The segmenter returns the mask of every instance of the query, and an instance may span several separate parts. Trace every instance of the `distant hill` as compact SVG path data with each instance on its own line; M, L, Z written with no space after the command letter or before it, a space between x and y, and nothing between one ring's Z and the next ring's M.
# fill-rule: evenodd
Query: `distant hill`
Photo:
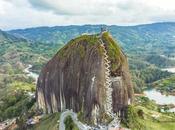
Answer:
M0 64L7 63L11 63L9 64L14 65L18 63L27 64L32 64L38 66L39 66L43 65L43 61L45 63L49 58L51 56L56 53L56 51L62 46L59 44L52 44L52 46L50 46L50 44L33 41L26 38L26 39L21 35L8 34L10 33L0 30L0 46L1 44L0 51L0 56L1 54L0 60Z
M70 26L41 27L24 29L13 30L5 32L3 31L0 32L0 46L1 44L0 52L1 56L0 59L0 63L9 63L14 66L17 63L28 64L32 64L33 66L32 70L39 73L43 65L66 43L71 39L75 38L75 37L84 33L93 33L100 32L100 28L107 25L84 25L80 26L72 25ZM166 58L160 56L163 55L168 56L175 55L175 23L155 23L151 24L132 26L115 26L117 25L107 26L107 27L113 36L113 38L118 40L118 42L128 57L130 67L133 71L138 69L142 71L151 65L158 67L168 67L174 65L174 61L169 60ZM137 79L139 77L133 76Z
M174 52L175 46L175 23L168 22L166 23L157 23L141 25L133 26L118 26L114 25L110 26L102 25L85 25L79 26L75 25L67 26L43 27L31 28L25 29L21 29L8 31L9 33L17 35L20 35L34 41L48 43L56 43L63 44L70 40L71 39L83 33L95 33L100 31L100 28L104 26L107 27L116 40L117 39L118 39L122 46L126 51L131 52L135 51L135 53L143 53L143 51L147 52L148 53L158 52L162 53L166 53L166 54Z
M83 33L93 33L100 32L100 28L107 25L84 25L82 26L67 26L45 27L41 27L25 29L21 29L8 31L4 31L0 30L0 100L0 121L10 118L16 117L20 115L27 115L23 113L27 113L31 114L29 110L33 110L34 100L30 101L24 92L35 92L35 86L32 79L24 73L24 69L30 64L33 66L30 70L39 73L43 65L45 65L49 59L54 56L59 49L70 40ZM172 74L167 72L161 71L160 67L174 66L175 62L170 59L171 55L175 54L175 23L156 23L152 24L133 26L107 26L115 39L118 39L119 43L122 48L126 53L129 60L130 69L132 74L133 87L135 92L142 92L144 88L147 88L147 83L151 83L158 80L165 81L161 79L167 78ZM59 115L52 115L48 117L43 119L41 123L36 125L36 129L53 129L57 127L53 122L57 122ZM71 54L70 52L79 50L79 54L72 58L68 59L65 65L65 68L68 68L69 63L76 63L73 65L84 66L81 64L77 64L78 57L83 57L84 53L83 48L76 48L72 50L67 48L67 54ZM72 76L74 79L64 83L68 84L75 80L76 70L81 68L76 67L78 68L73 70L74 74L73 76L67 73L67 77ZM167 125L161 124L160 128L164 128L165 125L168 129L171 124ZM146 110L144 115L149 115L150 112ZM86 64L93 65L91 64L94 60L92 60ZM98 60L93 54L92 56L97 62ZM56 63L58 62L58 58L54 58ZM53 75L57 73L55 70L54 73L48 73ZM144 119L152 119L151 114L150 117ZM113 56L110 55L109 59L110 57L113 61ZM118 107L119 106L116 101L115 104ZM87 70L89 66L84 69L82 70ZM151 106L150 108L151 112L153 110ZM66 54L65 52L58 54ZM26 122L22 117L22 121ZM159 118L164 119L164 116ZM69 92L64 90L65 93ZM99 69L99 66L95 68ZM118 52L116 51L110 51L113 52ZM112 67L115 69L115 66ZM53 67L51 70L55 68Z
M10 34L1 30L0 31L0 43L9 42L14 42L25 41L27 40L20 37L17 37L12 34Z
M16 62L20 61L20 54L23 52L24 55L25 50L21 48L23 47L27 47L29 46L29 42L27 40L20 37L17 37L13 35L6 32L0 30L0 46L1 44L0 51L0 55L1 55L0 59L0 63L6 62L13 63L18 63Z

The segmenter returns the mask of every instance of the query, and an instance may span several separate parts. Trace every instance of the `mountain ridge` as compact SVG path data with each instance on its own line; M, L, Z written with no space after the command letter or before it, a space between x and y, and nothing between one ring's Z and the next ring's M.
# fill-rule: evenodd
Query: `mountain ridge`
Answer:
M63 26L45 27L31 28L19 30L14 30L8 31L8 33L21 35L26 38L34 41L46 43L64 44L66 43L73 38L84 33L93 34L99 32L101 27L107 27L110 32L113 36L115 40L118 40L120 44L124 49L124 51L125 51L133 53L136 51L139 53L143 53L143 51L148 53L152 53L153 51L158 52L164 53L165 54L169 53L170 50L172 52L170 53L175 53L171 48L175 48L175 23L169 22L165 22L167 23L158 23L148 24L133 26L125 26L109 25L111 26L103 25L77 25Z
M60 27L64 27L79 26L110 26L125 27L132 27L145 26L154 25L158 24L156 25L163 24L173 24L174 26L175 22L154 22L152 23L147 23L132 25L124 25L110 24L112 25L108 24L82 24L78 25L74 24L70 25L61 25L47 26L41 26L29 27L23 28L9 29L6 30L0 29L2 31L11 32L9 31L24 30L30 29L41 28L49 28Z

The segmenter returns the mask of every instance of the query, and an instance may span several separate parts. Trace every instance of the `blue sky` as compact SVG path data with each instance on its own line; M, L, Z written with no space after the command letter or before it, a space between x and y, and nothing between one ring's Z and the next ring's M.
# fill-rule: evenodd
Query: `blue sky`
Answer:
M7 30L9 29L24 28L40 26L45 26L68 25L72 25L93 24L107 24L112 25L110 24L121 25L132 25L150 23L156 22L175 21L175 0L0 0L0 29Z

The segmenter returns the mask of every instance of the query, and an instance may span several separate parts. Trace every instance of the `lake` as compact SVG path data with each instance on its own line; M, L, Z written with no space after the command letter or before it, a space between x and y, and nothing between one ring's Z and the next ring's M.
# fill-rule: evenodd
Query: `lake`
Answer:
M166 95L160 94L162 93L154 89L150 89L152 90L145 90L144 93L149 99L157 101L156 102L156 103L161 105L166 104L175 104L175 96L169 95L168 96Z
M168 68L164 68L160 70L167 71L173 73L175 73L175 67L172 67Z
M145 90L144 93L146 96L147 97L152 100L153 100L158 104L162 105L169 104L174 104L175 106L175 96L170 95L166 95L160 94L162 93L154 89L149 89L151 90ZM171 109L168 111L172 112L175 112L175 108Z

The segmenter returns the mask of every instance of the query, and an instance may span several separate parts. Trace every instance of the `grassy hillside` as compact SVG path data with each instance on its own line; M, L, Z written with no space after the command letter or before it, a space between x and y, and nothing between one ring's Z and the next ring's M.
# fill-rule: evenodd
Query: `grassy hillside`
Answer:
M172 76L159 80L152 83L151 85L157 89L164 93L169 94L175 95L175 75L172 75Z
M131 106L129 106L127 118L127 120L123 122L123 125L128 127L132 129L133 130L174 130L175 126L175 114L166 112L160 112L160 108L159 106L155 104L155 102L149 100L148 98L144 97L136 97L135 104Z

